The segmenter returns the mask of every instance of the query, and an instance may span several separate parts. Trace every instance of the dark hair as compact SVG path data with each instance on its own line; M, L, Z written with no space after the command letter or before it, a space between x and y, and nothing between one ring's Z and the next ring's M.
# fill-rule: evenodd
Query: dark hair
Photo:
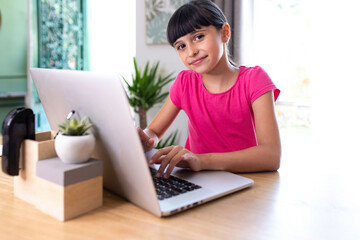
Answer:
M203 26L207 27L211 25L220 30L225 22L227 22L226 18L223 13L216 4L209 0L193 0L187 3L186 3L176 10L170 19L167 28L167 38L169 43L173 46L174 42L179 38L198 29L199 29Z

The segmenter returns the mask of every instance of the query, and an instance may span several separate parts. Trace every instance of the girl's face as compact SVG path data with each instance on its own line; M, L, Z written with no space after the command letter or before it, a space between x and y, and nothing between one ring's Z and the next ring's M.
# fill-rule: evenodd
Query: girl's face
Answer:
M181 60L186 67L200 74L207 74L214 70L218 64L221 59L226 59L225 52L225 44L228 40L227 33L224 33L224 27L219 31L213 26L208 26L206 27L202 27L177 39L173 45L177 52Z

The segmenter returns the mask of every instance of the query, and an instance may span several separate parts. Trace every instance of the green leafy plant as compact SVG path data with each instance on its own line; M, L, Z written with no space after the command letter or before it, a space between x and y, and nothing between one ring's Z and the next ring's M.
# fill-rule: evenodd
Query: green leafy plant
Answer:
M135 58L133 60L134 64L134 68L135 72L132 76L132 84L123 77L128 89L128 93L127 96L130 104L134 109L135 112L139 114L140 122L140 128L145 129L147 126L147 111L156 104L161 102L168 96L169 92L162 92L162 88L170 82L174 80L173 73L170 74L164 77L158 74L159 61L150 67L150 63L147 62L143 71L139 68Z
M177 139L178 132L176 129L176 131L171 133L166 139L161 139L158 144L157 143L156 149L160 149L168 146L176 145L175 143Z
M61 124L59 126L60 131L65 135L70 136L79 136L84 135L87 130L93 126L93 124L91 123L86 123L88 119L89 118L85 117L80 120L80 122L77 118L73 118L69 120L67 119Z

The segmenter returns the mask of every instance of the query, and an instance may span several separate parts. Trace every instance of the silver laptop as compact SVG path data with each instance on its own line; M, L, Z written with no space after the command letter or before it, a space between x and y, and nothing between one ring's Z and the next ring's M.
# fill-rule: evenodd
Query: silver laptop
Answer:
M209 201L248 187L253 186L253 180L234 174L222 171L205 171L195 172L177 167L173 172L172 182L184 182L190 186L184 191L180 190L172 194L162 195L161 190L155 188L159 183L153 181L151 168L158 169L158 166L148 164L149 153L144 154L124 89L121 82L120 77L83 71L45 69L31 68L30 72L52 130L58 131L58 126L66 117L71 110L75 110L79 117L88 116L95 126L93 132L96 137L96 147L93 157L103 160L104 170L103 176L105 188L125 198L140 207L158 216L168 216ZM162 182L165 179L156 179Z

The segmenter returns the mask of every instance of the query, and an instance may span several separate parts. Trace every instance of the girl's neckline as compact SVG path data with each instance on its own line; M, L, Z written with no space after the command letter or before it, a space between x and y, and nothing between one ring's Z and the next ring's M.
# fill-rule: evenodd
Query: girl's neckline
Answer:
M239 80L239 77L242 73L243 66L240 66L238 69L239 72L238 73L236 77L236 79L234 83L233 83L231 87L223 92L215 93L208 91L205 86L203 81L202 76L201 74L198 74L201 81L201 86L204 92L208 93L206 94L215 95L220 95L225 94L232 90L235 86Z

